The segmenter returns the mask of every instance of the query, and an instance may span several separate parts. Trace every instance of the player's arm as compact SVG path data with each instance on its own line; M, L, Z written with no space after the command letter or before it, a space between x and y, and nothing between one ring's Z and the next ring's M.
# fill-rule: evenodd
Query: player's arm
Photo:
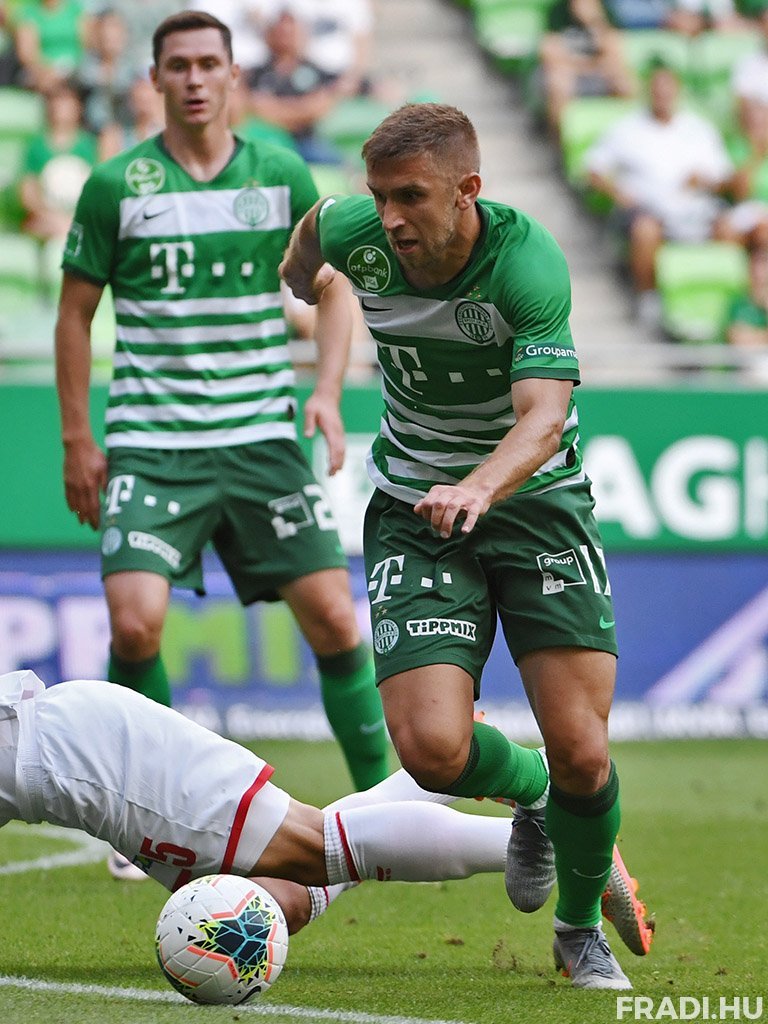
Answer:
M449 536L458 517L463 517L462 533L470 533L479 518L495 503L515 493L542 465L556 454L559 449L574 381L545 378L526 378L512 383L512 400L516 418L515 424L504 436L492 454L475 468L459 485L435 485L414 507L415 512L431 523L433 529L445 538Z
M312 305L318 304L320 296L336 275L335 269L325 261L322 253L317 225L317 219L320 208L326 203L334 201L326 199L316 202L296 225L279 270L282 277L297 297Z
M91 363L91 324L103 290L103 286L64 272L55 335L56 384L60 409L64 450L64 476L65 494L68 507L77 514L80 522L87 523L95 530L99 524L100 494L107 480L106 457L95 441L90 424L89 401Z
M313 437L316 427L322 431L328 445L328 468L331 476L343 466L345 451L344 429L339 409L344 376L348 362L352 331L352 295L350 286L344 275L336 274L318 297L315 333L317 352L316 385L304 408L304 433L306 437Z

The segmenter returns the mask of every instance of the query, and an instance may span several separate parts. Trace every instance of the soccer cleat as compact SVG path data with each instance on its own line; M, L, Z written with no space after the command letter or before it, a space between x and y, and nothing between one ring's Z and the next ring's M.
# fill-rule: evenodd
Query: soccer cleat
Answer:
M634 955L643 956L649 952L654 937L655 919L647 917L647 909L645 904L637 898L638 881L629 875L617 846L613 848L613 862L609 878L601 899L602 913L614 926L619 936Z
M554 850L544 828L545 812L544 807L533 810L525 809L518 804L514 809L512 827L508 846L505 870L505 886L509 898L515 908L524 913L531 913L541 908L546 901L554 885L556 877Z
M143 871L114 849L110 849L107 859L107 866L110 873L116 880L140 882L146 880L148 876Z
M573 986L577 988L627 990L633 987L613 955L601 927L556 931L553 946L555 968L571 979Z

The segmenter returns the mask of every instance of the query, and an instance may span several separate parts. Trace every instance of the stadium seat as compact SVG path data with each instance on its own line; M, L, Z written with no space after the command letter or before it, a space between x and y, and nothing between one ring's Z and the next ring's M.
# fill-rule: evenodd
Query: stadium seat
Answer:
M474 7L474 20L475 34L478 44L501 72L516 75L528 70L537 59L539 44L547 23L547 7L538 0L519 0L513 6L496 4Z
M637 107L636 101L621 97L577 97L570 100L563 109L560 128L560 141L563 166L566 178L571 185L581 189L586 183L584 168L584 159L591 145L609 129L611 125Z
M734 108L731 80L734 66L743 57L760 49L762 36L757 32L725 32L709 31L695 37L690 43L689 59L686 75L686 82L691 92L723 130L727 130Z
M672 67L687 85L691 44L688 38L676 32L659 29L637 29L621 31L622 45L625 59L643 81L647 79L654 59L659 58Z
M666 330L672 337L685 342L711 343L723 340L726 316L731 299L748 288L748 258L744 248L734 243L712 241L703 243L665 243L659 249L656 260L657 287L661 298L663 323Z
M44 121L44 102L41 95L19 88L6 86L0 89L0 137L19 137L28 138L42 129Z
M344 99L318 123L317 130L319 135L330 142L346 158L355 164L360 162L360 150L363 143L373 130L390 111L391 107L383 102L367 97L360 96Z

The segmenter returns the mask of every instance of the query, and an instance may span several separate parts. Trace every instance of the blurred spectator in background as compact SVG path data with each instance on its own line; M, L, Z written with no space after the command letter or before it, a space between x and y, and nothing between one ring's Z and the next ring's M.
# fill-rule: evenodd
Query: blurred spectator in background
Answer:
M768 103L768 2L756 19L756 23L762 32L763 40L762 48L758 51L744 56L735 65L732 78L732 91L740 107L752 101Z
M236 85L229 98L230 124L237 136L247 141L267 141L296 151L297 147L293 137L287 130L256 116L252 111L251 94L242 73L238 79Z
M752 248L750 253L749 274L749 293L734 300L729 312L727 326L727 340L733 345L753 348L768 347L768 246L763 245Z
M747 23L738 14L733 0L673 0L663 26L690 36L694 36L708 30L726 31L744 28Z
M562 110L566 103L575 96L611 95L629 97L636 95L638 83L635 75L625 60L620 33L610 24L600 0L558 0L550 10L548 31L543 38L540 49L540 55L547 120L553 132L558 134Z
M727 184L727 191L734 204L718 221L717 232L719 238L751 246L768 246L768 103L753 101L742 107L740 114L741 132L729 141L728 148L736 169Z
M126 123L114 121L103 128L99 138L99 150L101 158L105 159L160 133L164 127L164 107L162 98L156 91L150 80L146 76L135 77L131 84L128 97L128 119Z
M659 28L663 26L668 14L671 0L605 0L605 7L613 23L618 27L624 29L638 29Z
M76 86L65 79L51 84L45 93L45 126L41 133L31 138L22 168L22 175L19 185L20 199L25 215L20 229L40 243L38 281L41 297L52 297L53 278L60 259L60 248L68 232L77 200L83 185L98 157L96 137L82 128L82 104Z
M335 79L340 90L346 95L367 94L372 88L370 73L374 19L370 0L293 0L294 9L308 26L307 58L326 73Z
M719 132L712 124L695 113L679 109L680 82L675 72L657 60L649 79L649 106L620 119L587 153L586 164L591 186L609 197L613 202L615 219L628 232L630 272L638 297L637 314L648 325L658 325L662 308L655 287L655 255L664 238L695 243L711 237L716 220L724 205L718 194L734 170Z
M272 15L265 28L264 38L269 50L269 56L264 64L248 71L247 81L251 94L251 113L288 131L292 136L299 152L308 163L341 163L341 158L332 145L317 134L315 125L339 102L340 94L332 77L306 59L307 27L290 9L284 7Z
M55 82L71 75L79 65L84 52L84 44L89 35L91 20L85 11L81 0L32 0L19 6L14 18L16 50L22 67L22 80L24 85L43 92Z
M4 0L0 0L0 87L8 85L14 85L18 83L21 72L21 67L16 50L16 45L11 14L11 5Z
M127 53L127 28L122 16L113 10L107 10L96 16L93 22L89 47L75 77L84 102L84 121L86 129L100 135L105 129L114 124L125 127L130 125L133 116L130 106L130 91L133 78L131 63Z
M84 0L90 4L89 11L94 17L107 12L113 12L122 19L127 33L125 54L131 69L131 77L148 76L150 66L153 62L151 43L152 34L159 21L171 14L189 7L205 8L205 4L187 3L182 0Z

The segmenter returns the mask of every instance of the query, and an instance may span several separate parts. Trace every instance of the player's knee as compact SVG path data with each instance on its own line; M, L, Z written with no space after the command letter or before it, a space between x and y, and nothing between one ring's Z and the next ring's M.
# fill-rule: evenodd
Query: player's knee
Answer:
M405 728L391 736L401 764L420 786L432 792L442 792L460 776L466 765L469 752L469 743L464 738L446 734L434 729Z
M324 603L319 609L312 626L313 635L308 638L316 654L322 655L335 655L355 648L361 640L352 602L341 601L337 602L330 601Z
M112 647L117 655L129 661L146 660L159 652L162 629L162 622L156 623L148 620L130 608L124 608L112 614L111 621Z
M597 738L592 740L582 738L561 744L553 749L547 748L547 752L551 776L554 782L566 791L587 795L595 792L606 782L609 770L609 756L606 744Z

